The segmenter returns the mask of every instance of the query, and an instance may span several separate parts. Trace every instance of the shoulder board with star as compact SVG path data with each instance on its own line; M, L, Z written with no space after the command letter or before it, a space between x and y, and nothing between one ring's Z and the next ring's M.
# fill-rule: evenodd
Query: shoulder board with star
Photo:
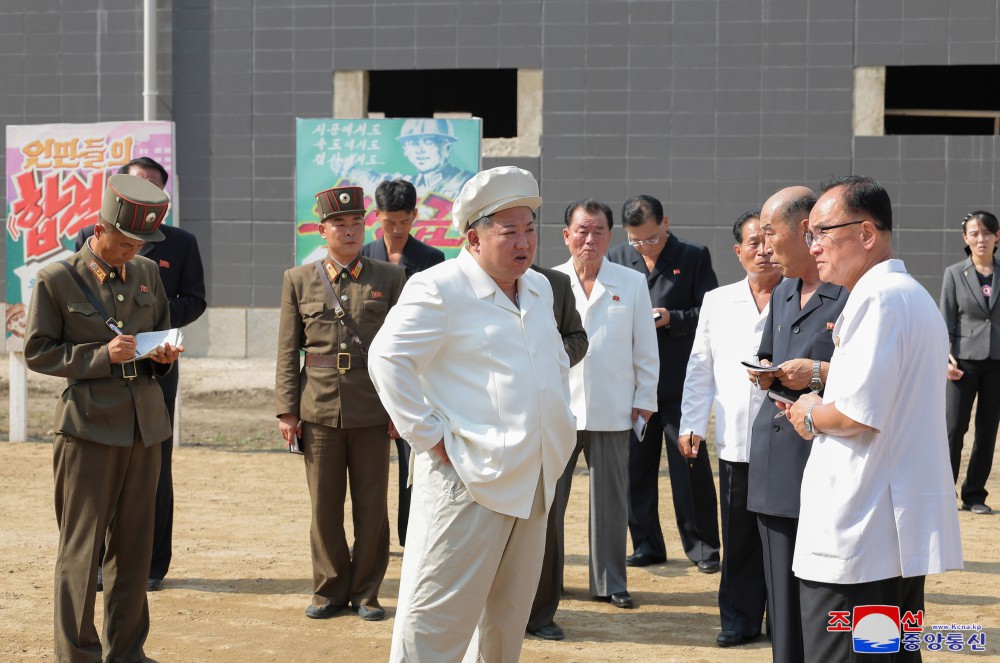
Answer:
M103 268L100 266L96 260L91 260L88 267L93 273L100 283L104 283L107 277L107 275Z

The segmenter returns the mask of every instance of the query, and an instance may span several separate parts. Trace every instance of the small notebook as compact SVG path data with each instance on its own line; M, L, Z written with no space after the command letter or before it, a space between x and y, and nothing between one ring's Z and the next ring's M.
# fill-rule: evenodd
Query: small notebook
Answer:
M774 401L788 405L794 405L795 399L787 392L772 390L768 390L767 394Z
M647 421L642 415L639 415L633 425L632 429L638 441L642 442L646 433Z
M173 348L182 344L183 338L183 332L177 328L167 330L139 333L135 335L136 341L136 359L141 359L146 357L157 348L163 346L168 342Z

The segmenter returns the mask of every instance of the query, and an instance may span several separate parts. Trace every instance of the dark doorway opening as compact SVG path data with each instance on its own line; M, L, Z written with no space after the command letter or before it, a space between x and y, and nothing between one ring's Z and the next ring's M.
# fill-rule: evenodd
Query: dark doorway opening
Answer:
M382 112L387 117L432 117L435 112L466 112L483 119L483 138L517 137L517 69L458 69L453 70L395 70L369 71L369 112Z
M956 66L886 66L885 101L885 134L990 135L1000 133L1000 65L960 65Z

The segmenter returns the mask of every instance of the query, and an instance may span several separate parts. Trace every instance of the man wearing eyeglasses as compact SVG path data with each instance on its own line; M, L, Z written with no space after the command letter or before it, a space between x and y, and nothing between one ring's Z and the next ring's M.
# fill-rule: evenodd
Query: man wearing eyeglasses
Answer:
M812 450L803 475L799 530L794 555L794 571L799 580L804 639L809 643L802 661L854 661L866 648L866 641L828 630L829 618L836 611L851 614L857 605L897 606L900 621L907 623L924 610L924 576L964 566L946 435L945 404L948 332L934 300L893 255L891 202L886 191L872 178L848 175L829 184L809 215L807 237L822 280L844 286L851 294L833 329L834 351L825 395L803 394L785 414ZM888 661L920 661L920 650L902 650ZM884 642L880 648L866 651L884 653Z
M719 286L707 247L676 238L669 230L669 221L659 200L646 194L627 199L621 215L629 243L609 250L608 260L641 272L646 278L655 322L660 365L657 394L658 412L650 417L643 443L630 432L629 451L629 526L634 552L625 560L628 566L639 567L666 562L666 551L658 513L658 477L662 445L665 437L675 515L682 545L688 558L704 573L718 572L720 548L716 493L707 450L703 445L696 459L686 460L676 447L686 366L692 349L701 304L705 293Z
M770 314L766 322L757 353L761 364L778 366L777 373L751 372L751 382L763 389L780 387L795 392L822 392L834 349L831 331L847 300L847 292L840 286L822 282L806 241L809 213L817 199L809 188L798 186L780 190L764 203L760 221L765 235L765 252L786 279L772 291ZM800 661L803 656L802 624L799 610L798 583L791 570L799 515L799 490L810 447L784 418L775 418L780 410L771 398L765 400L753 423L750 448L747 509L756 513L762 546L773 659L776 663Z

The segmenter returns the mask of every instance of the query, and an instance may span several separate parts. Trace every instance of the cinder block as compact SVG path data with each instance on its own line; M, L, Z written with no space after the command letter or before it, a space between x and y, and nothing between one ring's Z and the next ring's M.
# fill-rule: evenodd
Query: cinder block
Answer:
M275 308L255 308L249 310L248 315L246 356L250 358L272 358L276 356L279 309Z
M232 308L210 307L199 319L184 329L185 355L197 357L214 357L245 358L247 347L247 310L242 308Z
M902 60L901 64L908 65L942 65L947 64L948 50L948 43L942 39L940 42L928 42L906 43L902 43Z
M863 2L856 5L858 13L857 17L858 23L863 22L873 19L899 19L903 17L903 0L881 0L878 2ZM796 0L784 0L787 2L793 2Z
M673 21L678 24L689 24L698 22L713 23L719 21L718 2L703 2L700 0L676 0L673 3Z
M960 65L964 64L973 65L996 61L996 41L989 42L949 43L948 59L950 65Z
M242 358L246 357L247 325L247 310L234 308L217 308L209 311L207 316L202 316L208 318L208 341L207 352L210 356Z
M505 69L540 69L542 61L542 51L541 47L536 45L516 46L509 46L505 45L498 48L496 68Z

